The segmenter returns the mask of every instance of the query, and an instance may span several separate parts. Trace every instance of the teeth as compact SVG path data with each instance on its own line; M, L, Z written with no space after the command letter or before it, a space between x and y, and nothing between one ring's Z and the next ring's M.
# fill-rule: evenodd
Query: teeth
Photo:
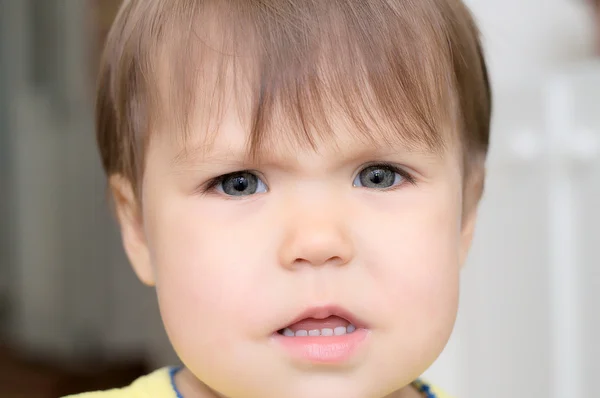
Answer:
M332 336L334 334L334 330L329 328L325 328L321 330L321 335L324 336Z
M351 333L355 331L356 327L350 324L346 327L341 326L334 329L328 328L324 328L320 330L317 329L308 331L306 330L298 330L294 333L291 329L287 328L283 330L282 334L287 337L305 337L309 336L313 337L320 336L339 336Z
M337 336L341 335L345 335L347 332L347 328L345 327L336 327L334 330L334 334Z
M283 335L289 337L293 337L295 335L293 331L291 329L287 328L285 328L283 332Z

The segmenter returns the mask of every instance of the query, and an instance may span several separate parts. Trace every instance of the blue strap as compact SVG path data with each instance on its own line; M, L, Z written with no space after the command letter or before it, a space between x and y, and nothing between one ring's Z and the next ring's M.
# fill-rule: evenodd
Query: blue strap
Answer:
M175 376L181 369L181 367L171 367L169 371L170 376L170 380L173 391L174 391L177 398L183 398L183 396L178 389L175 382Z
M422 381L418 380L413 384L426 398L436 398L435 394L432 392L431 387Z

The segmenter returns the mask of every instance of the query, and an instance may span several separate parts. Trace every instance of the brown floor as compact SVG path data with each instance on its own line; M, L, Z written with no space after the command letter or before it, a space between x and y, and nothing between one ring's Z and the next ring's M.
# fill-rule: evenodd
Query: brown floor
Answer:
M103 390L128 385L139 376L148 373L148 367L144 365L143 361L132 361L128 363L110 363L98 364L97 360L93 366L80 365L76 368L63 365L46 363L24 359L11 350L0 347L0 398L57 398L70 394L88 391Z

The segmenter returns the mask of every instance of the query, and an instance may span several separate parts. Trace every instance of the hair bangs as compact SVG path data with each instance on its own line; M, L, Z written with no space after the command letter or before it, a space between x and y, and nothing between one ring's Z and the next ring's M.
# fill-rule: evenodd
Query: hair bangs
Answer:
M268 1L246 1L188 2L180 0L173 3L194 3L193 7L182 7L169 28L177 31L162 42L161 57L166 65L168 86L154 90L164 98L152 113L162 120L161 125L177 126L179 144L184 148L191 135L204 144L193 146L196 151L199 146L207 150L219 129L219 122L227 109L235 108L248 136L248 155L255 161L278 145L317 150L323 145L335 145L340 128L366 143L385 145L401 144L410 150L442 152L454 127L449 124L453 118L451 69L452 63L445 35L432 27L435 17L422 6L408 12L390 7L385 12L364 2L315 1L280 2ZM368 26L364 21L376 21L377 29Z

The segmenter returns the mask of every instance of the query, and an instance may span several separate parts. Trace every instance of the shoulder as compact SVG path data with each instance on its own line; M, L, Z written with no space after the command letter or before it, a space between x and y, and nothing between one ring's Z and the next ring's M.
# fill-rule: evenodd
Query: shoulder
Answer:
M171 386L171 382L169 368L164 368L142 377L133 382L131 385L124 388L98 392L92 392L69 396L64 398L147 398L159 396L166 398L177 398Z

